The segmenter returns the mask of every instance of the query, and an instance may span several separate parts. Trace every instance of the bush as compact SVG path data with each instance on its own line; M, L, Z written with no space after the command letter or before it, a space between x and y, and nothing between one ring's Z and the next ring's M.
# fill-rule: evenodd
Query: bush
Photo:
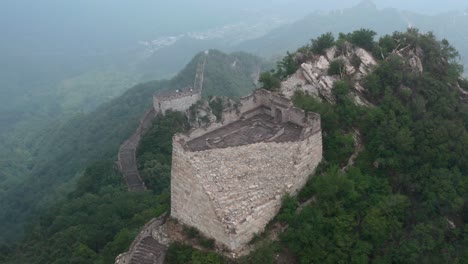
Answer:
M351 58L350 62L352 66L356 68L357 69L359 68L362 62L362 60L358 56L354 54Z
M385 57L387 57L390 53L394 52L393 51L397 46L397 44L393 37L389 35L388 35L381 37L379 40L380 54L373 54L377 57L379 57L383 59L382 56Z
M259 80L261 84L262 82L262 88L271 91L275 91L279 89L281 85L280 79L274 75L270 72L269 73L268 71L261 74Z
M345 63L342 59L338 59L331 62L328 71L328 75L341 75L345 70Z
M374 37L376 36L376 32L373 31L368 29L361 29L351 33L348 37L348 41L355 45L367 50L368 51L372 51L374 47Z
M216 117L217 121L221 120L223 108L223 102L221 98L217 98L209 101L209 105L213 113Z
M183 228L183 232L189 239L200 238L200 232L194 227L188 226L184 226Z
M278 62L277 67L277 71L275 75L277 77L281 79L285 78L288 76L293 74L298 70L299 66L297 62L294 54L287 52L287 54L282 60Z
M330 48L335 45L335 39L332 33L330 32L327 33L322 35L316 39L313 39L312 42L312 51L316 54L320 54L324 55L326 49Z
M168 249L166 258L165 263L174 264L181 264L190 263L192 259L193 250L192 247L184 245L180 243L176 242L176 243L171 244Z
M287 194L283 197L282 202L282 206L279 214L278 215L277 219L282 222L288 223L293 219L298 205L297 198L288 194Z
M264 244L257 248L248 255L239 259L238 263L243 264L255 264L259 263L266 264L271 264L275 263L275 253L279 251L277 243L271 243L269 244Z
M210 238L203 237L199 239L199 242L202 247L209 249L214 249L215 244L215 240Z

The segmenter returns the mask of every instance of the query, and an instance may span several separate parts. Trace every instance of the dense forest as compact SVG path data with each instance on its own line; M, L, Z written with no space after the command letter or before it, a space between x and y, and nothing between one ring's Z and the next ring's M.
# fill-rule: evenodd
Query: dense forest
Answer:
M466 263L468 248L468 158L466 154L468 143L468 104L459 98L459 89L467 89L467 81L461 78L462 68L458 63L456 50L445 40L439 41L430 33L423 34L413 29L375 39L375 33L369 30L360 30L334 38L332 34L323 35L300 49L301 53L313 56L334 45L339 45L345 42L362 47L377 55L378 65L364 80L365 96L375 106L371 107L356 106L350 95L354 81L344 76L334 86L333 91L337 104L329 104L303 93L296 93L294 100L295 106L321 114L324 145L324 160L317 171L297 197L285 196L282 209L263 234L259 234L254 241L257 250L237 261L241 263L273 263L279 257L293 263ZM27 235L18 245L4 244L0 249L0 261L8 263L112 263L116 255L126 249L144 222L162 213L169 208L169 181L172 134L187 129L185 117L178 113L171 113L165 117L156 119L153 126L144 138L138 152L138 163L143 176L151 191L139 194L127 192L119 174L115 172L112 162L119 144L135 127L138 117L149 104L151 92L172 87L168 81L136 86L117 101L102 108L92 115L84 117L70 129L81 135L73 138L64 138L62 143L48 150L68 145L74 151L65 151L50 161L57 165L48 171L51 178L66 169L78 174L78 162L90 164L69 189L74 189L63 199L59 199L36 216L27 229ZM172 263L228 263L233 262L213 252L200 251L184 245L174 244L169 249L167 262ZM263 86L275 90L276 85L300 67L292 52L278 63L277 69L262 75ZM404 57L391 53L397 46L421 47L424 73L416 73L408 69ZM350 168L343 170L354 150L353 134L356 130L360 131L364 148ZM275 223L287 227L277 241L268 240L267 232ZM94 137L94 141L80 134L92 127L93 121L100 125L102 137ZM184 83L191 79L183 72L171 82ZM227 82L235 81L235 76L221 79ZM210 77L219 82L220 74ZM196 65L196 61L188 65L187 70ZM80 130L78 125L86 126L86 130ZM127 124L120 116L125 114ZM223 94L234 91L218 91ZM45 186L37 186L36 192ZM61 166L60 158L66 166Z

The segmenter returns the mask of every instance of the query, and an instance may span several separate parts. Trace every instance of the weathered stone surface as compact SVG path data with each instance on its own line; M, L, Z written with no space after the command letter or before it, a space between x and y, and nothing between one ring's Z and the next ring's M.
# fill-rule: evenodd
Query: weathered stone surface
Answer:
M211 123L216 121L216 116L213 114L208 102L205 100L201 100L196 103L190 107L190 109L185 112L188 121L191 128L199 128L210 124Z
M311 95L317 98L319 98L319 91L317 87L308 83L304 75L303 71L299 70L294 74L290 76L287 80L282 82L281 87L281 93L287 98L292 98L295 92L297 91L301 91Z
M183 223L195 227L207 236L215 239L232 251L238 251L250 241L254 234L261 232L269 221L277 214L281 204L281 196L287 193L295 194L303 186L322 158L322 141L319 116L293 107L290 101L263 90L260 90L250 96L242 98L240 106L235 109L228 109L223 112L222 124L214 124L210 127L194 130L186 135L176 135L173 140L173 153L171 183L171 216ZM222 131L224 126L235 125L241 120L254 119L265 114L285 125L291 123L298 127L300 133L285 141L278 141L278 137L272 136L259 141L251 138L245 144L220 147L216 145L202 148L195 148L190 146L191 141ZM235 133L242 133L243 129L241 125ZM256 137L255 133L248 137Z
M369 74L372 70L377 64L376 60L373 57L369 52L361 48L356 48L355 54L358 56L361 61L361 63L358 70L358 75L357 73L356 79L360 80Z
M411 57L410 57L408 62L410 66L413 71L420 74L423 73L424 70L423 65L421 59L417 56L413 56Z
M190 108L194 104L201 99L201 91L196 91L192 89L194 88L189 87L188 90L176 92L170 97L163 97L159 95L155 95L153 98L153 104L158 113L165 114L167 110L178 111L184 112Z
M332 91L334 84L343 76L329 76L328 71L331 62L338 59L344 61L345 74L355 80L356 88L355 86L356 93L353 97L356 104L363 105L371 105L360 95L365 89L358 83L371 72L377 63L371 54L367 51L361 48L356 48L348 43L343 51L338 52L336 46L326 50L325 55L316 56L310 60L304 62L296 73L290 76L286 81L282 82L280 91L286 98L291 98L296 91L302 91L320 100L323 99L330 103L335 103L336 100ZM351 64L351 60L354 56L358 57L362 63L356 68Z

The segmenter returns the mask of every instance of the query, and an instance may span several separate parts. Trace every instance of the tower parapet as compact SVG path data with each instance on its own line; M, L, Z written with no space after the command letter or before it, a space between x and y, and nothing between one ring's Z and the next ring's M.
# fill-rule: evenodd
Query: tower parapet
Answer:
M169 91L158 93L153 95L153 106L156 112L164 115L167 110L178 111L186 111L194 104L202 98L202 94L204 77L204 71L208 55L209 55L208 51L205 51L202 60L198 63L197 67L193 86L189 86L182 89L178 89L174 91Z
M163 93L155 94L153 97L153 105L156 112L164 115L167 110L177 111L181 111L181 112L185 111L190 108L190 106L194 104L201 99L201 91L195 91L192 87L188 87L183 90L179 90Z

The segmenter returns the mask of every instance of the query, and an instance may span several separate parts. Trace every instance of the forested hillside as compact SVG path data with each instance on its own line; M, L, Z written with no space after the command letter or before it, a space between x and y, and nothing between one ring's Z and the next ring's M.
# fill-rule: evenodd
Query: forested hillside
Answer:
M317 98L298 92L294 98L295 104L303 109L321 113L324 133L324 161L321 168L297 197L287 199L277 221L289 226L279 241L270 245L272 252L286 250L294 255L294 260L300 263L465 263L468 256L468 195L468 155L468 104L462 98L459 85L465 86L466 80L460 78L462 69L458 63L456 50L445 40L439 41L431 34L422 34L415 30L384 36L376 42L372 41L373 31L362 30L347 34L341 34L337 41L325 34L300 50L302 54L310 54L310 59L330 47L343 45L347 43L360 46L375 54L375 58L384 57L378 61L378 65L364 80L364 95L375 107L356 106L350 93L355 86L354 81L345 74L334 85L333 92L337 104L322 103ZM414 71L409 65L406 57L394 52L400 46L421 49L423 72ZM352 166L342 171L355 148L353 137L356 131L360 131L363 148ZM297 62L285 59L275 73L298 67ZM296 207L306 201L313 201L296 213Z
M462 71L456 50L445 40L439 41L433 34L410 30L374 39L375 33L369 30L360 30L347 34L341 34L337 40L330 33L320 37L281 60L277 69L261 75L264 87L273 90L298 69L303 61L314 60L334 46L337 53L346 52L348 45L362 47L377 59L377 66L362 80L363 94L372 106L356 106L353 96L356 81L343 71L343 64L337 63L327 71L337 78L332 91L336 104L330 104L318 97L297 92L293 102L302 109L321 113L324 145L324 162L297 197L286 196L280 213L268 227L266 232L257 236L253 243L256 250L236 262L243 263L274 263L278 260L295 263L466 263L468 249L468 160L467 151L468 105L462 94L467 91L467 81L461 78ZM51 132L51 138L41 139L47 147L37 153L55 152L57 156L46 158L33 183L21 187L16 195L29 193L24 202L37 198L36 194L54 189L46 184L57 186L78 175L76 185L69 185L64 190L72 190L65 199L49 200L30 224L25 238L16 247L6 243L1 249L0 260L9 263L110 263L117 254L125 251L138 229L145 221L169 208L168 194L171 147L169 143L173 133L187 129L185 118L176 113L157 119L144 139L138 153L139 166L152 190L141 194L128 193L112 166L119 143L132 132L145 108L150 107L151 95L155 90L172 89L191 83L197 62L197 56L177 77L170 81L148 83L134 87L123 96L90 115L86 115ZM213 51L209 54L221 59L206 68L206 95L227 94L237 97L241 94L237 85L248 83L251 71L235 70L238 65L255 65L235 54L229 56ZM181 245L172 245L168 253L168 263L229 263L233 261L211 252L204 252ZM423 71L412 70L405 54L396 52L401 46L417 50ZM17 211L7 207L2 219L15 219L26 210ZM282 231L276 240L271 240L269 234L272 227L280 225ZM358 134L360 148L357 152L356 138ZM355 60L356 67L363 63Z
M31 162L31 176L20 183L8 185L5 189L0 192L0 229L2 241L13 241L22 236L24 222L36 213L44 210L56 202L58 197L62 197L74 189L74 183L80 176L88 165L96 161L115 161L119 146L135 129L143 112L152 106L152 96L154 92L170 89L179 89L193 84L196 68L201 54L198 54L176 77L168 81L154 81L137 85L119 97L105 104L89 114L81 114L66 122L57 122L47 127L40 137L35 138L30 147L33 151L34 162ZM252 74L260 70L263 64L259 58L243 53L229 55L213 50L209 55L205 72L206 80L204 90L205 96L216 95L228 95L234 97L239 97L250 92L255 88Z
M302 62L320 60L321 56L339 57L325 72L338 78L332 90L335 103L329 103L323 96L297 92L293 98L295 105L303 109L321 114L323 134L324 159L320 167L297 197L284 196L282 209L263 234L259 234L252 243L256 250L234 262L214 253L202 253L188 246L176 244L169 248L168 263L195 263L208 260L215 263L466 263L468 248L468 156L468 120L467 81L461 77L462 68L458 63L458 53L446 40L438 41L433 34L412 29L405 32L397 32L374 40L375 32L368 30L360 30L347 34L340 34L338 40L331 34L325 34L281 60L276 70L263 73L261 79L264 88L281 92L281 83L299 70ZM377 64L363 80L361 93L372 104L367 106L355 104L356 80L347 72L354 72L345 65L346 53L355 48L363 48L377 59ZM417 49L423 71L416 70L402 50ZM354 67L359 68L362 61L354 59ZM276 237L277 230L284 230Z

